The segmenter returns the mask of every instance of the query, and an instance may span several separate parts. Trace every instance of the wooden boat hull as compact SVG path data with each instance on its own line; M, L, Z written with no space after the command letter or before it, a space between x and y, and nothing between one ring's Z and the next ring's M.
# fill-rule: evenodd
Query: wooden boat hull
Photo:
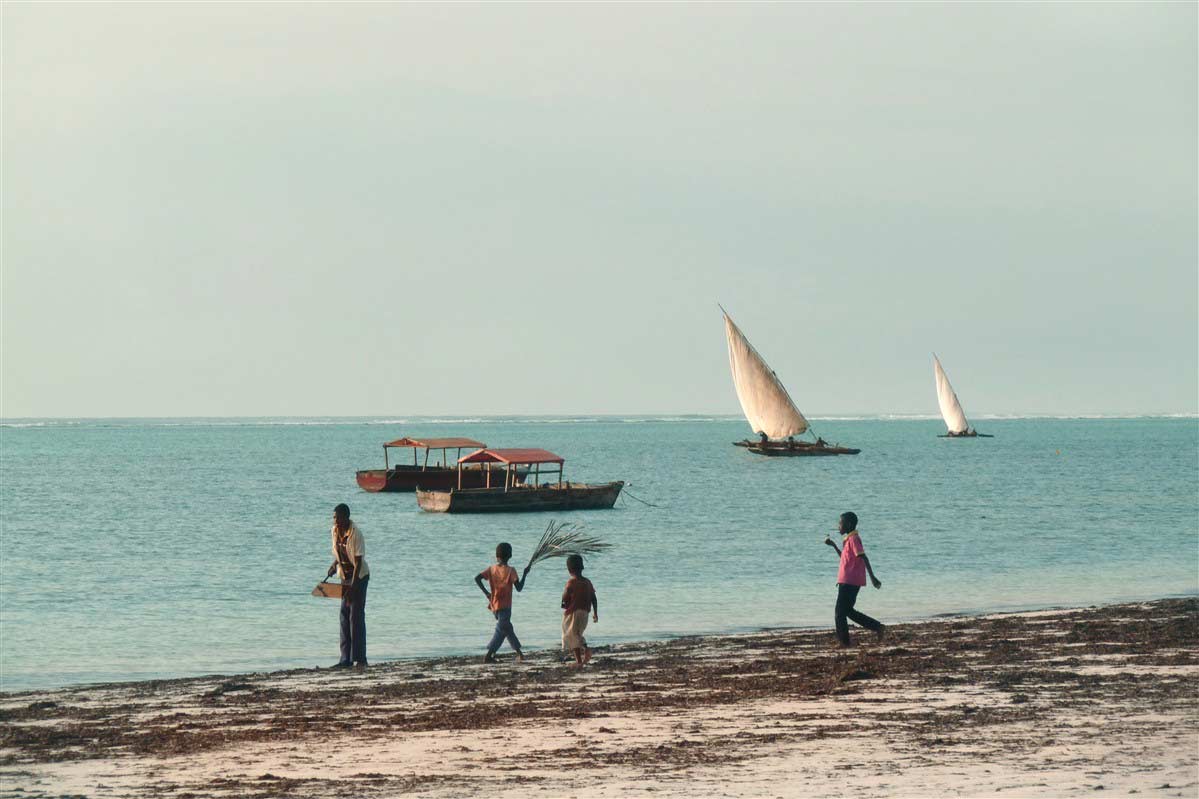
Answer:
M624 485L623 480L610 483L600 484L565 483L542 486L520 486L506 491L502 488L432 490L418 489L416 493L419 507L426 512L470 513L557 511L612 508Z
M995 436L988 434L983 434L971 432L972 433L962 433L956 434L950 433L939 435L938 438L950 438L954 439L963 438L991 438Z
M419 488L446 490L458 487L458 470L454 468L433 467L425 469L415 466L399 466L389 469L361 470L356 473L357 484L364 490L370 492L412 492ZM464 488L484 488L488 479L486 470L476 467L463 469L462 484ZM502 468L491 468L491 484L502 486L506 476ZM523 481L528 469L516 470L517 480Z
M860 449L808 442L779 442L775 441L765 442L748 440L733 443L736 446L744 447L756 454L777 457L827 456L840 455L852 455L860 453Z

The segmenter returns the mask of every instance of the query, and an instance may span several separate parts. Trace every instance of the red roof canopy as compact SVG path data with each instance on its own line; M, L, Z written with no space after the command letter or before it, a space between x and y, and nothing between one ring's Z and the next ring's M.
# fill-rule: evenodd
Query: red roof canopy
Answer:
M472 463L495 462L510 464L565 463L563 458L547 450L535 448L510 448L508 449L481 449L459 459L459 463Z
M421 440L405 437L384 444L385 447L443 449L451 448L470 449L480 449L486 447L485 443L466 438L430 438Z

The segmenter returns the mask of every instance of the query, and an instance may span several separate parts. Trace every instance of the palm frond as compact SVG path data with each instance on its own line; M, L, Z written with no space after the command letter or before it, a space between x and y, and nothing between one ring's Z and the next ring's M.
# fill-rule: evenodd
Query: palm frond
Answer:
M538 562L552 558L565 557L576 554L581 555L597 554L609 549L611 545L594 536L585 535L582 526L571 523L558 523L551 520L548 525L532 555L526 570Z

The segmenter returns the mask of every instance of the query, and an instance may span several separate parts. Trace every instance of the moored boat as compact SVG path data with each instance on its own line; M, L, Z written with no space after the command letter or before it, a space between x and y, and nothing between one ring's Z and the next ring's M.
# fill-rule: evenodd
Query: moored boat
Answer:
M722 307L726 327L730 364L734 386L745 416L759 440L749 439L733 443L757 454L772 456L822 456L859 454L860 449L831 445L811 431L810 424L799 410L775 372L771 369ZM810 431L816 441L802 441L794 438Z
M356 472L357 483L364 490L371 492L413 492L416 488L447 489L461 484L465 487L479 487L491 484L491 471L502 471L486 463L463 470L459 469L456 462L464 449L469 451L486 448L486 444L467 438L458 437L417 439L405 437L383 444L385 465L383 469L360 470ZM413 464L390 464L389 455L390 449L412 449ZM518 481L523 480L525 471L517 471L514 476Z
M469 487L464 484L448 489L427 490L422 486L416 493L419 507L427 512L471 513L537 511L555 511L612 508L624 485L623 481L595 484L572 483L563 481L564 459L544 449L488 449L484 448L458 459L459 475L465 475L471 465L486 467L487 484L482 487ZM543 471L557 475L557 482L537 483ZM517 475L520 468L532 473L534 478L529 482L518 480ZM502 472L490 468L496 464L502 465Z
M986 434L980 434L969 425L959 400L938 358L934 352L934 372L940 412L947 427L947 433L939 436L943 438L989 438L994 436Z

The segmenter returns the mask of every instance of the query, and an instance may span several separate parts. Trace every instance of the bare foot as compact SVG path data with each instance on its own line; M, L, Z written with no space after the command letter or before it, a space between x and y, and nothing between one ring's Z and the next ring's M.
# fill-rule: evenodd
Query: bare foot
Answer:
M583 659L581 663L586 664L591 661L592 656L592 652L589 648L585 648Z
M493 653L487 652L483 660L484 663L493 663L497 661Z
M523 653L519 651L516 654L515 658L518 663L523 663L524 660Z

